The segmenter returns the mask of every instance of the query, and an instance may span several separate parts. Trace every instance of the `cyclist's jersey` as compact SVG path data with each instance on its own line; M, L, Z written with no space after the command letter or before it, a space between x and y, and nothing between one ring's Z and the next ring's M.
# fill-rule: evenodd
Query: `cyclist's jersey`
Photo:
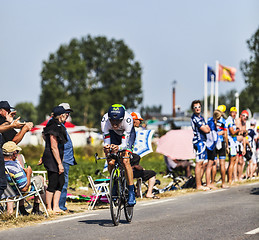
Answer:
M228 130L227 129L226 121L222 116L217 122L217 131L218 133L224 131ZM224 139L223 135L218 135L219 140L222 142L224 141Z
M199 129L204 125L206 125L206 123L203 117L202 116L198 116L194 114L193 114L191 118L191 122L194 136L193 139L193 144L197 144L195 143L202 141L206 141L206 133L205 133L201 130Z
M125 114L124 118L120 124L119 125L118 129L114 130L108 118L108 113L105 114L102 119L101 124L101 129L103 133L103 137L104 145L111 144L119 145L119 150L125 150L127 149L131 151L133 150L136 134L133 124L133 119L131 115L127 112L125 112Z
M257 137L257 135L254 129L248 129L248 140L250 145L254 150L256 146L255 138Z
M235 142L237 141L237 137L236 135L232 135L229 130L232 126L233 128L233 130L236 131L236 127L235 120L230 116L229 116L226 121L226 123L228 131L228 138L231 143L231 140Z

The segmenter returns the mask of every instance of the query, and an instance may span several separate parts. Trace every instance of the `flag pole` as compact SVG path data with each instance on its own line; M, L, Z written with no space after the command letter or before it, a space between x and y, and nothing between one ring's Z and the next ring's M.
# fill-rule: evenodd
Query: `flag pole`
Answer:
M213 114L214 109L213 111L214 101L214 86L215 80L213 75L211 75L211 83L210 81L211 86L211 90L210 105L210 115L212 118Z
M207 73L208 69L206 62L204 65L204 118L207 123L208 115L208 106L207 91L208 74L208 71Z
M218 105L218 88L219 74L219 61L216 61L216 74L215 89L215 109L217 109Z

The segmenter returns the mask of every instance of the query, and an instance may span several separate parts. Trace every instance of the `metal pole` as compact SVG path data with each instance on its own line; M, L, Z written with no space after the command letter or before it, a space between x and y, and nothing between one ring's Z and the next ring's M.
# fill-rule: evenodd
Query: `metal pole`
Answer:
M208 72L207 64L204 64L204 118L207 123L208 115L208 103L207 94L208 96L207 91L207 84L208 86L207 81L208 83L207 74L208 76L207 70Z

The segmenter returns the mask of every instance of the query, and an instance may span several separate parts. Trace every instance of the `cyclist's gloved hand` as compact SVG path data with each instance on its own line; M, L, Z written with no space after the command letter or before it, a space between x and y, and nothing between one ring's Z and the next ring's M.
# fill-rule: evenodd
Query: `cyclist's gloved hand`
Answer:
M111 144L111 149L112 153L114 153L118 152L119 148L119 146L114 144Z
M130 160L131 159L133 158L132 151L128 149L126 150L127 158L128 156Z
M106 145L105 145L103 149L104 149L104 152L106 156L107 156L107 155L110 151L110 145L108 144Z

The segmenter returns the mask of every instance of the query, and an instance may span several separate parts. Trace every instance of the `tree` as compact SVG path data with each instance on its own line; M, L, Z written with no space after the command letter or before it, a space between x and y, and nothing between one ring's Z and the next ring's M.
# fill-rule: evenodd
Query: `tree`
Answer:
M19 116L21 117L21 121L29 121L34 123L35 124L37 120L37 111L33 103L27 102L21 102L23 103L18 103L15 107L15 108L17 111L16 116L19 117Z
M62 102L69 102L74 111L72 116L74 124L82 124L90 126L99 126L101 117L108 109L111 104L120 103L126 106L126 108L136 108L138 104L142 102L141 75L142 71L139 62L135 61L133 52L125 45L123 41L114 39L108 40L104 37L97 37L93 38L89 35L80 40L72 39L68 45L61 45L57 52L50 54L48 61L43 61L43 68L41 72L42 81L41 82L42 92L40 98L39 111L40 117L43 121L45 114L50 112L54 106Z
M228 113L231 107L235 106L236 105L235 98L235 93L238 92L234 89L231 90L227 92L227 93L223 95L223 94L219 96L219 105L223 105L222 104L226 106L226 112Z
M140 113L144 118L145 119L150 119L150 118L155 116L156 117L161 115L162 111L162 105L157 105L159 106L154 105L152 106L141 107L140 112Z
M250 59L246 61L242 61L240 65L241 71L242 71L245 78L246 88L241 92L240 97L240 109L244 109L249 108L253 112L259 112L259 79L259 28L258 28L254 35L246 42L251 53Z

